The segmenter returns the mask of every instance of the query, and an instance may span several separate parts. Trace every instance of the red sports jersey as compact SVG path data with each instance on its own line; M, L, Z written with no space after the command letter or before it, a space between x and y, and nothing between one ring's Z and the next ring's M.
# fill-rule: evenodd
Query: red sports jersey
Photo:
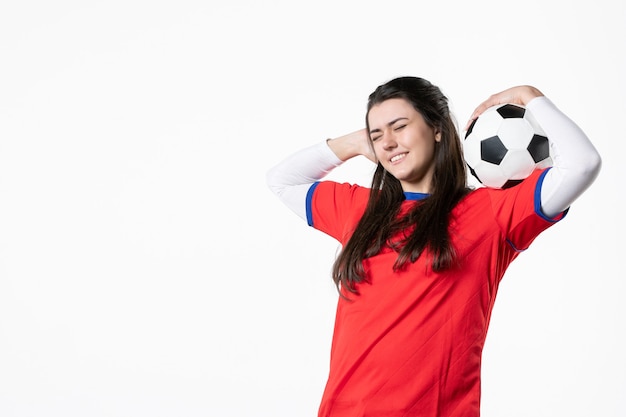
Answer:
M390 249L384 249L377 255L364 261L367 280L357 285L358 295L348 294L351 302L339 297L331 353L330 372L319 410L319 416L382 417L411 416L438 417L477 417L480 413L480 382L481 356L498 285L507 267L520 251L526 249L537 235L562 217L549 219L542 215L538 206L543 173L538 170L520 185L504 190L480 188L467 195L453 210L450 228L451 238L461 262L459 267L440 273L433 272L431 266L432 258L427 252L402 272L391 270L398 254ZM370 188L327 181L313 184L307 198L307 213L309 224L345 244L365 209ZM419 195L407 193L406 205L419 204Z

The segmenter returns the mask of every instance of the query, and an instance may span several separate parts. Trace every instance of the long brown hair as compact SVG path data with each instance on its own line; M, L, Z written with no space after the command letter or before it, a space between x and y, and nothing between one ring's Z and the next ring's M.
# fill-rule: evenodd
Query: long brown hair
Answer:
M416 260L428 249L432 256L432 269L437 272L452 267L456 259L455 251L451 242L448 228L452 209L468 192L466 172L461 143L453 118L449 110L448 101L439 88L424 79L416 77L399 77L381 85L369 96L366 117L366 124L369 132L368 114L372 107L388 99L397 98L405 99L420 113L428 125L441 133L441 140L435 145L435 166L430 195L403 216L399 216L400 207L405 198L400 181L387 172L379 162L373 177L370 196L364 213L351 236L334 263L332 273L336 285L356 294L356 284L366 279L362 261L379 253L384 246L391 246L398 254L393 270L400 270ZM390 241L402 230L407 237L399 241Z

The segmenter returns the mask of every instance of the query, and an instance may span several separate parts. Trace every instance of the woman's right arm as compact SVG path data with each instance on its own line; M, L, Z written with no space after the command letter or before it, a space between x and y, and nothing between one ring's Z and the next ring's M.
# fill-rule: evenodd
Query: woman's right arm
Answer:
M373 153L369 144L369 138L365 128L361 130L305 148L291 155L269 170L266 175L266 181L271 191L286 205L299 216L306 221L306 196L311 185L324 177L333 169L340 165L345 161L357 155L363 155L374 161Z

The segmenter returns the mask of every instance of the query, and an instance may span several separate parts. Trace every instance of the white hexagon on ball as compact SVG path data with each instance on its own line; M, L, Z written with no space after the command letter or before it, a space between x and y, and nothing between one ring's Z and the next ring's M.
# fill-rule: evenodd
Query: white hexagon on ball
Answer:
M488 187L495 188L508 188L515 185L525 179L536 169L551 166L552 162L550 156L548 138L531 113L521 106L510 104L504 104L489 108L472 123L466 134L463 144L463 150L465 161L471 173L479 182Z

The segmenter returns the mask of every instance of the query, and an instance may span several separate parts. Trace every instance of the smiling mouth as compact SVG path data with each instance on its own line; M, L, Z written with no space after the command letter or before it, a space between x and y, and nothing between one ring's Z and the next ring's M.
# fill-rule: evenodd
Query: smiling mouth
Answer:
M402 153L402 154L397 155L391 158L390 161L392 163L393 163L397 162L401 160L407 155L406 153Z

